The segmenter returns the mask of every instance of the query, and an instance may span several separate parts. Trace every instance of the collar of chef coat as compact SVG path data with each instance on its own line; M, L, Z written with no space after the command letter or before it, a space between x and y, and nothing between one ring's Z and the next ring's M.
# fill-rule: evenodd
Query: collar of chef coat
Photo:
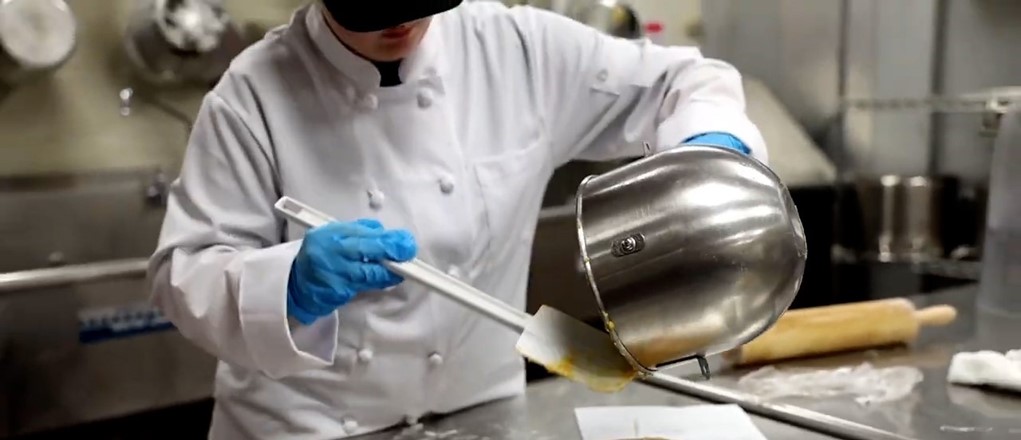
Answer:
M322 7L312 3L305 18L308 31L313 42L329 63L354 82L357 87L362 90L379 88L381 77L379 71L372 63L357 55L340 42L329 27L323 14ZM442 21L440 15L434 16L429 28L418 48L402 62L399 71L402 85L426 78L442 76L444 63L442 63L443 45L442 32L440 28Z

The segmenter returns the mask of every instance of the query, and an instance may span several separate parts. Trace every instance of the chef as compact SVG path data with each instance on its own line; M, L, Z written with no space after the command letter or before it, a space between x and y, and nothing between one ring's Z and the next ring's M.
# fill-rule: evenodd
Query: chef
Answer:
M524 361L514 350L517 334L386 270L379 262L417 257L523 310L531 246L546 183L556 167L572 160L607 160L641 156L646 141L657 151L696 143L736 149L765 162L768 156L760 133L746 115L741 78L731 65L702 57L697 49L613 38L565 17L542 10L487 1L430 0L365 2L320 0L297 10L288 24L275 29L237 57L200 106L178 179L173 184L158 246L151 259L149 275L155 301L184 336L219 359L210 439L337 439L369 433L524 392ZM274 215L273 205L282 196L291 196L335 217L339 222L306 232Z

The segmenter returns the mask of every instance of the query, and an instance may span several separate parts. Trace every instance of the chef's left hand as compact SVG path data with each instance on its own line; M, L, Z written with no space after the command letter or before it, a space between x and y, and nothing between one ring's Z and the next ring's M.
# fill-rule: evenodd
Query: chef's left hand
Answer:
M751 150L739 139L730 134L719 132L710 132L690 137L682 142L681 146L690 145L706 145L722 147L738 151L746 154L750 154Z

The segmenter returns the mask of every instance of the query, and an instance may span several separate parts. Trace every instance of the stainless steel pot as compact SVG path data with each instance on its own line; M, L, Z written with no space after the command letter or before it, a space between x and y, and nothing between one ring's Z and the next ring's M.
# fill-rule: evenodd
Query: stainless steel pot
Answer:
M14 85L54 71L67 62L76 49L77 22L71 10L63 0L1 0L0 5L0 81L8 85Z
M127 55L141 77L149 82L162 85L186 83L210 84L215 82L227 68L232 59L243 50L246 45L242 32L225 11L219 0L143 0L138 6L128 26L124 40Z
M941 179L925 176L909 176L886 175L875 178L860 177L855 181L859 205L862 212L864 243L863 255L866 260L888 263L893 262L922 262L941 258L943 251L940 220L943 185Z
M587 177L580 185L576 205L578 236L584 270L608 330L622 355L643 373L697 356L708 356L741 346L771 327L793 302L802 280L807 254L806 240L801 221L787 188L771 170L756 160L733 151L711 147L691 147L659 153L598 176Z

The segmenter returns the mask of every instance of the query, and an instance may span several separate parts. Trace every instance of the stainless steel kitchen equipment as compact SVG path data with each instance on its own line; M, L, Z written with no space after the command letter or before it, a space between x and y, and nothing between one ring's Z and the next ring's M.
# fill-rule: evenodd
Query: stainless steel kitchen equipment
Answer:
M210 84L216 81L226 69L233 58L244 49L246 43L241 30L224 9L221 0L141 0L135 8L124 37L125 50L132 64L143 79L159 85L187 83Z
M748 156L721 148L699 146L671 150L655 154L606 173L584 179L578 190L576 210L577 234L585 273L606 327L622 355L640 372L648 373L671 364L718 353L743 345L769 328L792 303L800 287L807 256L806 240L800 218L786 186L768 167Z
M791 307L825 305L835 301L833 290L833 267L830 255L834 239L835 183L837 179L836 166L807 134L773 92L759 78L745 77L743 83L747 97L747 112L752 121L760 128L770 153L769 165L789 189L804 227L811 257L807 261L800 293ZM528 297L528 310L533 313L542 305L549 305L586 321L599 322L602 318L597 306L591 299L591 291L583 273L576 270L578 255L575 220L575 196L580 182L589 175L602 174L631 162L637 158L598 162L572 161L557 169L547 187L532 249ZM529 372L532 376L544 376L545 371L534 369Z
M834 247L835 259L840 261L847 279L838 284L841 289L869 293L873 299L899 294L905 290L925 292L970 280L977 280L982 265L976 261L983 252L985 238L986 184L967 175L947 171L959 167L959 159L946 159L959 148L947 140L962 133L952 132L933 144L934 150L923 174L871 174L866 170L848 163L843 174L860 176L848 180L840 186L843 196L839 208L839 244ZM968 93L930 95L912 98L846 98L844 104L847 111L854 114L911 112L929 114L937 121L971 122L966 131L986 137L995 137L1006 108L1021 98L1018 87L992 87ZM970 142L969 160L986 155L992 150L990 142ZM891 149L876 149L872 152L878 155L888 154ZM913 153L895 149L905 156L915 157Z
M62 66L72 55L76 48L77 21L73 13L63 0L0 0L0 80L10 86L52 72Z
M855 184L857 197L862 213L864 241L863 255L866 260L882 262L920 262L938 259L944 254L941 236L941 205L943 185L940 179L928 176L908 176L887 175L876 178L857 178Z
M128 87L121 89L118 93L120 104L119 114L123 117L128 117L132 116L137 101L140 101L149 105L158 110L163 114L181 124L182 128L182 143L187 143L188 138L192 132L193 124L192 118L174 106L164 101L156 94L139 93L133 88Z
M1021 160L1021 104L1013 104L1000 120L992 164L985 238L983 249L978 304L982 310L1021 318L1021 191L1021 176L1015 168Z
M217 359L181 336L151 302L144 279L146 266L162 224L164 208L150 202L149 191L161 172L157 169L132 169L115 172L60 174L0 178L0 339L0 439L103 421L199 401L211 396ZM181 426L191 425L195 420L179 420Z

